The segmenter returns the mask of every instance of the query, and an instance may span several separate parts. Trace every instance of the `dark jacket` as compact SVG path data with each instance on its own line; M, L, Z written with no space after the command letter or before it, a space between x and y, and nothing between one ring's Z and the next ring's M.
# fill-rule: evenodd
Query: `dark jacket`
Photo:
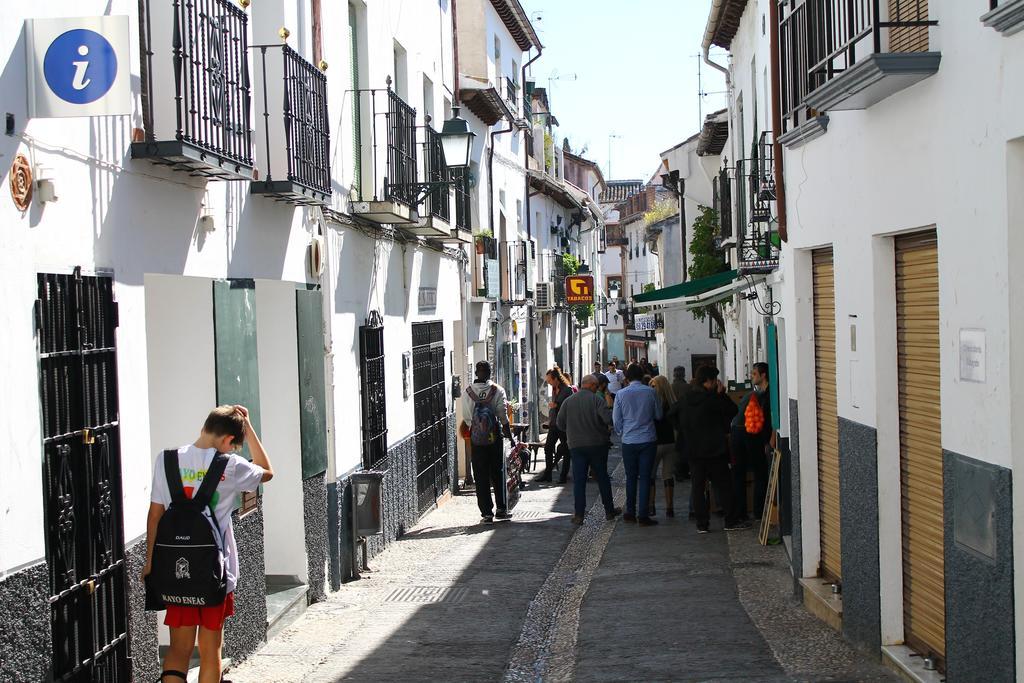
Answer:
M675 404L663 403L662 408L663 418L655 421L655 426L658 445L674 444L676 440L675 431L675 419L673 416L673 409Z
M678 379L673 381L672 385L673 391L676 397L676 402L673 406L670 415L674 424L676 440L675 439L676 452L685 456L686 450L686 442L684 416L687 396L694 389L693 385L683 380Z
M725 394L706 390L702 387L694 387L686 396L681 409L680 419L684 427L687 450L687 454L690 459L710 459L725 455L729 452L727 438L731 421L738 411L736 404Z
M552 400L556 403L555 407L550 409L549 416L549 425L556 426L557 422L557 414L562 405L573 393L572 387L567 384L560 384L558 391L554 395Z
M738 408L738 412L732 421L732 425L738 428L741 433L752 439L767 443L771 437L773 428L772 425L771 402L769 391L765 390L764 392L759 393L752 391L742 398ZM747 434L745 426L745 412L750 401L754 396L759 402L765 418L762 430L757 435Z

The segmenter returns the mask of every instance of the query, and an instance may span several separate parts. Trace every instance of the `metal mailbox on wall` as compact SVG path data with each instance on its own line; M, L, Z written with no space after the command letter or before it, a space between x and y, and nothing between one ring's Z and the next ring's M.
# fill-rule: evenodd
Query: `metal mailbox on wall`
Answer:
M365 537L381 534L383 530L382 507L382 485L384 472L375 471L354 472L351 477L353 514L353 524L356 537Z

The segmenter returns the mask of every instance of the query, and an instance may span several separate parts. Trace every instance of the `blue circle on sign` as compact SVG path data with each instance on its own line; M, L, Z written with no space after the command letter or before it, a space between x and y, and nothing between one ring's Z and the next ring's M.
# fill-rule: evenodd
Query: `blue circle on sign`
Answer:
M107 93L113 84L117 74L117 56L110 42L100 34L87 29L73 29L58 36L47 49L43 64L44 77L50 89L61 99L74 104L87 104L95 101Z

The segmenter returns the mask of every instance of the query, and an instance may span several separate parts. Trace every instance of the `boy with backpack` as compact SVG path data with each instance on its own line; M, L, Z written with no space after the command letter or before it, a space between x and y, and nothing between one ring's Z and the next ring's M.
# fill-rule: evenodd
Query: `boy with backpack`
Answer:
M479 361L475 367L475 381L466 391L463 400L463 413L464 431L468 430L472 454L471 462L476 485L476 495L483 523L490 524L496 519L508 519L506 483L502 476L504 456L502 434L510 434L506 407L507 403L505 390L491 380L491 367L487 361ZM492 501L490 488L493 484L495 501ZM494 510L495 502L498 508L496 514Z
M166 609L165 625L170 629L170 644L159 681L187 680L188 665L198 638L201 683L221 682L221 655L224 620L234 614L234 591L239 575L238 554L231 519L237 497L241 492L252 492L274 476L272 466L243 406L223 405L210 412L195 443L161 453L156 459L147 529L147 561L141 577L146 583L148 609ZM253 462L235 453L248 441Z

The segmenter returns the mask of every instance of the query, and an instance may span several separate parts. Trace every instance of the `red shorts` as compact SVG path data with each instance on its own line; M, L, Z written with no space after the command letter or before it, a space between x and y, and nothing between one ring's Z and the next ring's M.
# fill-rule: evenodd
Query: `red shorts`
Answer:
M167 606L164 624L172 628L201 626L209 630L222 630L225 619L235 614L233 592L227 594L223 603L219 605L206 607L198 607L171 605Z

